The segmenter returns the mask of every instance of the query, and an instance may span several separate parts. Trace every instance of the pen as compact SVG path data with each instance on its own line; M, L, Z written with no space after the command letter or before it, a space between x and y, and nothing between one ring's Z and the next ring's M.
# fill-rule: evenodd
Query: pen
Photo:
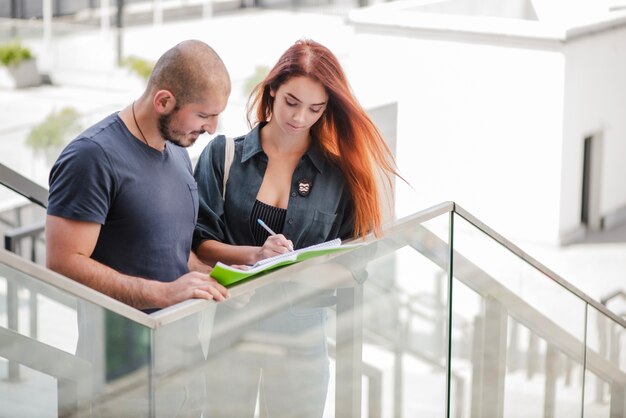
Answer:
M271 236L278 235L260 219L257 219L257 221L261 227L263 227ZM293 249L291 245L289 247L290 252L291 251L293 251Z

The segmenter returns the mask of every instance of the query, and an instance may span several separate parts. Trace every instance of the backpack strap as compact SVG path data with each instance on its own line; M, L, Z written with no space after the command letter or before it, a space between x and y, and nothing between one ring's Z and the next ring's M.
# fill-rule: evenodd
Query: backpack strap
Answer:
M230 168L232 164L234 157L235 149L234 142L234 138L230 137L225 137L225 157L224 164L223 187L222 199L225 200L226 192L226 186L229 175Z

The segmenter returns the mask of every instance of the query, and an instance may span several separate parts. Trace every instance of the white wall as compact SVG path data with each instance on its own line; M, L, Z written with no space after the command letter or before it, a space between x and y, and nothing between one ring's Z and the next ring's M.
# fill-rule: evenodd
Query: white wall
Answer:
M626 167L624 163L626 155L626 27L611 31L575 39L567 42L564 49L566 58L563 157L560 229L564 234L579 227L581 201L583 158L583 141L585 136L597 133L602 133L602 156L600 202L600 216L606 216L626 207L626 187L623 182L626 177Z
M534 50L530 48L417 38L358 32L358 49L353 56L362 57L361 68L375 80L369 88L391 91L398 96L399 118L397 151L399 167L415 191L398 182L397 211L400 217L446 200L453 200L508 238L534 241L555 242L558 236L559 196L561 168L564 57L556 47Z

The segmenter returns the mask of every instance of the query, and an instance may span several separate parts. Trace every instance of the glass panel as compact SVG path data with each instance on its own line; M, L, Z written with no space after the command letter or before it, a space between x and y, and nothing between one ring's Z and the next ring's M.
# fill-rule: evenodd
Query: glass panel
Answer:
M330 374L330 354L332 347L327 339L330 317L329 307L336 303L334 279L352 280L349 273L339 266L330 266L324 271L311 269L316 275L307 277L302 270L297 273L290 267L271 275L278 280L271 284L258 279L249 282L250 291L216 306L214 317L198 318L195 324L190 322L188 333L206 331L208 325L213 330L207 335L191 339L200 343L189 349L191 358L207 352L207 360L200 369L204 371L207 381L206 397L207 401L205 416L252 416L259 408L267 412L267 416L277 416L288 411L296 416L321 416L327 401L333 399L328 393ZM326 287L325 279L332 279ZM179 332L178 325L174 331Z
M450 417L468 417L481 416L469 411L472 405L471 398L475 393L472 380L473 376L473 354L472 345L474 341L474 326L479 317L481 302L480 296L458 280L453 280L452 287L453 287L452 306L453 310L452 327L451 362L451 386Z
M453 304L449 303L449 213L426 222L405 221L390 229L383 238L348 253L312 259L238 284L231 290L240 294L224 303L206 302L205 309L170 323L165 313L155 313L159 326L153 330L101 307L90 304L5 265L0 265L0 394L2 416L57 416L92 406L95 413L105 416L274 416L287 412L290 416L341 417L347 416L492 417L624 417L625 329L591 308L571 293L459 217L454 215ZM585 356L584 339L586 318L589 346ZM450 414L446 413L449 372ZM448 346L452 363L448 371ZM38 401L23 404L31 396ZM583 374L585 378L583 416ZM583 372L584 358L589 371Z
M386 249L367 263L367 279L363 285L363 352L364 374L369 385L363 388L363 416L376 405L374 388L380 385L383 389L380 395L380 414L373 412L371 416L401 416L444 417L446 412L448 333L448 257L449 213L422 224L415 222L402 225L402 229L391 233L375 244L380 249Z
M585 393L584 418L622 417L626 416L626 330L622 326L593 307L588 304L587 337L587 350L586 355L587 363L585 379Z
M218 386L222 392L230 392L237 393L239 389L236 381L228 370L212 369L206 359L211 341L216 304L212 303L205 310L156 329L153 341L154 353L152 374L154 387L154 405L156 417L200 417L205 406L205 397L212 392L206 387L205 378L221 382ZM238 364L232 364L233 370L238 370ZM228 406L220 404L226 412ZM217 414L207 416L229 416ZM212 336L217 339L217 335Z
M582 405L582 378L584 345L585 303L513 253L456 214L454 218L453 303L453 329L464 328L466 335L471 335L471 343L457 344L453 334L452 375L461 375L468 384L466 396L451 399L458 416L511 417L546 416L559 417L580 416Z
M449 252L447 243L419 224L415 223L388 234L385 238L347 253L328 258L316 258L237 285L233 288L245 293L189 319L185 326L178 322L155 331L155 357L157 363L167 358L167 362L155 366L155 387L180 378L188 386L199 377L194 372L202 371L206 380L205 416L281 416L287 411L291 416L342 417L351 415L445 417L447 365L447 256ZM157 410L160 400L157 392Z
M0 297L4 303L0 304L0 324L22 335L68 353L75 354L78 335L76 305L76 299L64 292L5 265L0 265Z
M410 246L405 246L383 257L374 260L368 264L368 279L364 285L364 308L363 329L364 335L363 360L367 367L378 371L383 381L381 386L389 389L383 398L383 411L393 417L392 411L399 410L402 416L445 417L447 366L447 303L448 275L444 269Z
M0 408L2 417L47 416L68 416L76 412L85 413L90 406L95 413L101 413L105 416L148 416L150 403L149 399L150 333L149 329L115 313L82 300L6 265L0 265L0 394Z

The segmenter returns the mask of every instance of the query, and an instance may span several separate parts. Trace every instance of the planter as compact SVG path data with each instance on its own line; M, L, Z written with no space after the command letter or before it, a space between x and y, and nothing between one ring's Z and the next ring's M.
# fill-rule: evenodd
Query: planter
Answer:
M0 86L12 88L22 88L40 85L41 83L41 77L38 71L37 66L36 59L31 59L24 60L17 64L14 64L4 67L5 73L0 81Z

